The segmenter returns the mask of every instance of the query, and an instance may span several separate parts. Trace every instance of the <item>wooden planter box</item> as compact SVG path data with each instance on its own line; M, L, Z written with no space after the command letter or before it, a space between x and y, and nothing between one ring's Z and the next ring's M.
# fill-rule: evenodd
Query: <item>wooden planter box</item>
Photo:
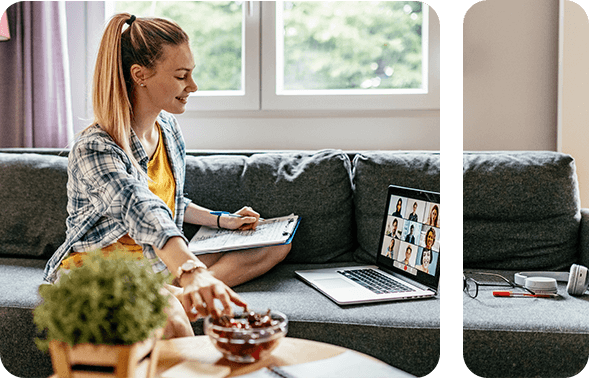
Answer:
M145 377L152 378L155 373L159 351L158 341L163 333L159 332L155 337L132 345L104 345L82 344L71 347L66 343L54 340L50 341L49 349L55 375L61 378L104 377Z

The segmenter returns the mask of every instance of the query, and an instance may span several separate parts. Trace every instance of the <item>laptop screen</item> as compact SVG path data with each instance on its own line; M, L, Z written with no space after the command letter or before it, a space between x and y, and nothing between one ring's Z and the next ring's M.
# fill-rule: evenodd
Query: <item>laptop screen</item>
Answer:
M381 233L380 248L377 259L377 265L384 267L436 290L439 282L440 252L440 193L394 186L389 186L385 216Z

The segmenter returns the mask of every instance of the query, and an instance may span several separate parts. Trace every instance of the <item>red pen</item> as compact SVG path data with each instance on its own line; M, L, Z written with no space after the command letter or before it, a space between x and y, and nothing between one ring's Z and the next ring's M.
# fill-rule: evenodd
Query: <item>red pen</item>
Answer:
M558 296L558 294L537 294L523 293L508 291L493 291L493 296L500 297L526 297L547 298L553 298Z

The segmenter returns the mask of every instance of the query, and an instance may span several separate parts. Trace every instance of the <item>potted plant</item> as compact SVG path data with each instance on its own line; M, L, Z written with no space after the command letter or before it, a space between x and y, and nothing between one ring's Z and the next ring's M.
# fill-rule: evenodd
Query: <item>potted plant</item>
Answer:
M166 278L153 272L146 259L137 259L137 254L119 251L112 252L106 256L101 250L84 255L81 267L74 267L53 285L41 285L39 292L44 301L34 310L34 321L40 331L45 331L47 338L35 340L42 351L49 349L55 373L61 377L70 377L75 370L97 371L122 377L134 376L137 371L144 371L147 376L153 376L157 359L157 341L161 336L167 317L164 310L168 303L166 297L160 292Z

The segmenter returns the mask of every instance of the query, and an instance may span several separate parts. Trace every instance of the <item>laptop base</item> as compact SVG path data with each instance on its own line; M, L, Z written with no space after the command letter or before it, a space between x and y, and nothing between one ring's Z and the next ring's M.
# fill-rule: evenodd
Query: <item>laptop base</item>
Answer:
M405 300L433 298L437 295L434 291L417 287L409 284L404 280L400 280L384 271L373 265L365 265L361 266L341 267L320 269L304 270L295 271L298 277L339 305L348 305ZM408 293L404 292L384 294L377 294L357 283L343 276L339 271L346 270L356 270L358 269L374 269L392 277L410 286L414 290Z

